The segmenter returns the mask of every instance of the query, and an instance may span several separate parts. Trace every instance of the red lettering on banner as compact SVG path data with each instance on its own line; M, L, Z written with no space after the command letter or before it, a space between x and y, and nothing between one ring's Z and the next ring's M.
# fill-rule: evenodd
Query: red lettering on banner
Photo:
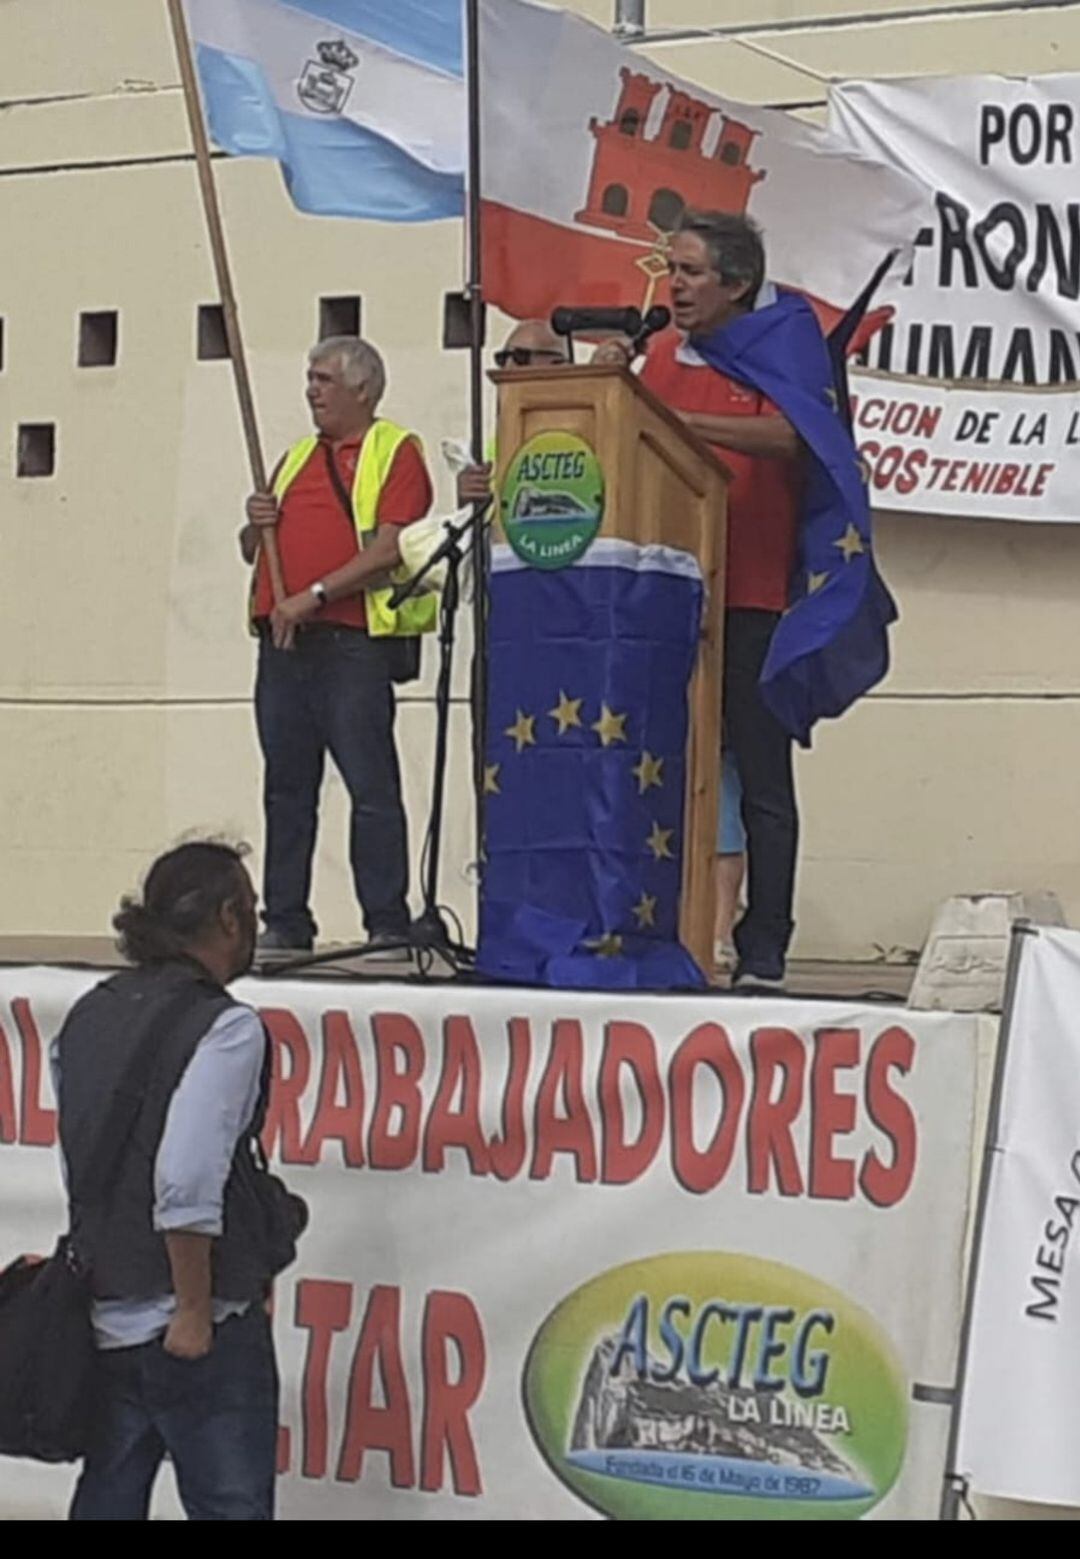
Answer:
M375 1043L377 1074L377 1092L368 1145L369 1163L374 1170L399 1170L409 1167L416 1158L420 1134L422 1100L419 1087L425 1065L425 1044L421 1032L412 1020L400 1014L375 1014L372 1020ZM402 1068L397 1067L397 1057L402 1058Z
M764 1194L769 1190L771 1168L775 1169L777 1189L784 1196L804 1195L804 1183L791 1130L803 1107L806 1059L805 1045L794 1032L781 1028L762 1028L751 1034L750 1051L754 1077L754 1085L747 1129L748 1189L751 1194ZM777 1077L779 1081L779 1094L773 1098Z
M501 1118L502 1135L489 1142L489 1161L492 1174L501 1181L513 1180L524 1168L527 1152L527 1143L524 1102L531 1061L531 1030L528 1020L514 1018L508 1024L509 1053L507 1083L504 1091Z
M580 1183L593 1183L597 1176L596 1151L592 1125L583 1090L584 1044L581 1024L576 1020L555 1020L551 1049L537 1095L534 1128L535 1142L530 1178L537 1180L550 1177L555 1154L564 1153L574 1158L576 1179ZM555 1113L561 1097L565 1115Z
M7 1037L0 1025L0 1143L8 1144L16 1142L18 1134L18 1122L16 1114L13 1067Z
M860 1057L860 1034L856 1029L826 1029L815 1033L810 1089L811 1099L809 1196L815 1199L852 1200L855 1190L855 1166L853 1160L836 1157L833 1150L834 1139L851 1134L856 1123L856 1096L838 1092L836 1086L836 1072L857 1068Z
M264 1142L288 1164L318 1165L337 1142L346 1168L445 1173L457 1149L474 1177L550 1179L560 1155L570 1157L577 1182L627 1186L643 1178L667 1148L675 1180L694 1194L705 1194L722 1181L745 1152L745 1187L750 1194L846 1201L859 1194L878 1205L893 1205L907 1194L914 1174L918 1121L902 1089L912 1039L891 1031L876 1037L855 1029L821 1031L812 1040L789 1028L756 1029L736 1048L723 1026L704 1022L691 1030L666 1060L649 1025L621 1018L608 1021L599 1040L577 1018L555 1020L543 1058L534 1052L532 1025L524 1016L506 1021L506 1063L481 1047L474 1018L458 1011L443 1020L441 1041L403 1013L378 1013L371 1019L374 1061L369 1060L349 1014L336 1008L321 1015L321 1069L316 1087L308 1036L293 1012L272 1009L264 1014L274 1045L274 1083ZM0 1140L48 1141L53 1115L39 1101L42 1048L25 1002L19 1007L28 1064L20 1097L7 1039L0 1030ZM863 1124L878 1131L877 1151L841 1145ZM424 1078L438 1064L438 1078L425 1093ZM489 1138L489 1116L498 1107L500 1118ZM308 1089L316 1101L306 1130ZM858 1074L847 1085L838 1079L847 1070Z
M482 1070L479 1051L471 1022L467 1017L451 1016L445 1022L442 1072L427 1121L424 1138L423 1167L426 1172L440 1172L444 1169L446 1149L457 1148L465 1151L472 1175L483 1176L489 1172L489 1157L481 1123Z
M300 1102L308 1086L311 1068L310 1048L306 1033L296 1016L286 1009L261 1009L261 1017L272 1039L272 1085L267 1117L262 1136L264 1151L271 1158L279 1141L281 1160L288 1165L315 1162L306 1158L300 1117Z
M56 1144L57 1128L56 1111L41 1104L41 1095L43 1072L43 1047L29 1002L24 998L16 998L11 1002L12 1012L22 1043L22 1117L20 1141L23 1146L52 1147Z
M320 1164L324 1142L335 1139L341 1143L344 1162L348 1167L362 1167L364 1163L363 1138L365 1092L357 1042L347 1014L341 1011L329 1011L322 1016L323 1060L316 1111L303 1150L303 1163ZM344 1099L339 1102L343 1084Z
M429 1493L442 1489L444 1482L444 1454L449 1455L455 1494L475 1497L482 1493L480 1470L468 1416L483 1388L486 1371L486 1351L481 1321L472 1301L463 1294L437 1291L429 1294L424 1314L422 1348L424 1399L421 1458L421 1488ZM450 1378L448 1346L453 1345L457 1362L454 1380Z
M1006 495L1012 492L1022 468L1014 463L1006 463L1002 467L994 486L994 492L998 495Z
M345 1330L349 1325L352 1309L352 1286L348 1283L306 1279L297 1282L295 1315L296 1327L309 1332L301 1389L301 1413L303 1428L302 1475L317 1480L326 1476L328 1461L329 1416L328 1379L330 1352L334 1334Z
M1046 488L1049 477L1055 472L1057 466L1053 463L1045 463L1038 466L1037 473L1032 489L1032 497L1043 497L1046 492Z
M892 1086L890 1073L895 1070L906 1076L914 1065L915 1043L911 1033L896 1025L879 1036L869 1054L865 1079L865 1097L867 1110L873 1122L888 1140L892 1151L891 1163L886 1164L873 1149L863 1161L859 1184L868 1201L880 1207L893 1207L907 1194L913 1179L917 1162L917 1124L910 1105Z
M619 1021L606 1025L599 1077L599 1093L602 1131L602 1183L619 1185L630 1184L646 1172L660 1149L664 1131L665 1100L654 1038L648 1028L638 1023ZM622 1073L625 1068L637 1092L642 1112L641 1126L636 1142L628 1143L625 1138L625 1116L622 1097Z
M346 1427L337 1472L339 1481L357 1481L363 1470L365 1453L369 1450L385 1450L389 1459L390 1483L397 1488L411 1488L415 1482L410 1401L401 1352L401 1297L399 1288L378 1285L371 1290L351 1371ZM373 1401L374 1373L378 1365L383 1406Z
M725 1176L731 1163L745 1097L745 1085L741 1069L725 1029L716 1023L705 1023L694 1029L679 1046L674 1056L669 1075L673 1172L680 1184L690 1191L702 1194L715 1188ZM723 1100L715 1132L707 1148L700 1152L694 1143L694 1114L695 1074L699 1066L708 1067L722 1086Z

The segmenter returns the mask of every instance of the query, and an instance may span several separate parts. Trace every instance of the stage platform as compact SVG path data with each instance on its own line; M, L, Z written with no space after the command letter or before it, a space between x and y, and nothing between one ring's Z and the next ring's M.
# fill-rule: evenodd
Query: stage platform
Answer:
M905 1004L916 973L913 965L794 960L790 965L786 995L793 999L834 998L846 1000L870 1000ZM36 965L109 970L124 967L111 938L76 938L40 935L0 938L0 968ZM422 977L413 961L405 957L395 963L381 962L374 966L343 945L340 956L329 962L290 971L279 962L255 967L254 973L261 977L284 977L287 972L303 979L405 981L420 979L453 980L453 971L437 957ZM335 953L334 943L319 947L319 955ZM719 980L715 989L726 992L729 984L725 976Z

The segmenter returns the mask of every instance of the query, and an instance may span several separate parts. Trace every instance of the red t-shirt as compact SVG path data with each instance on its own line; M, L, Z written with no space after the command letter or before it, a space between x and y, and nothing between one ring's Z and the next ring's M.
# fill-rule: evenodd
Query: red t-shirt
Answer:
M295 595L354 559L360 549L354 524L347 515L328 474L327 453L335 459L345 490L352 494L363 437L332 447L329 440L319 439L319 445L288 490L281 505L277 534L286 593ZM410 437L397 451L378 503L378 524L407 525L427 515L433 500L432 485L418 442ZM362 593L329 603L314 620L365 628L367 624ZM258 568L253 609L254 618L267 617L272 609L272 594L266 560L262 556Z
M783 611L789 603L790 581L796 558L800 482L797 462L749 456L717 445L716 450L732 473L728 507L727 606ZM726 416L774 416L782 414L766 398L707 366L677 334L669 331L652 342L641 375L642 382L667 405L678 412Z

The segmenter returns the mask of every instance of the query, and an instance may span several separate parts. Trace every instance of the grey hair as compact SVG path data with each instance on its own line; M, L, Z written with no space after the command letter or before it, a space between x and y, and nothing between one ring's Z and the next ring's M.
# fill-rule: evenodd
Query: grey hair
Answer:
M677 232L694 234L705 243L712 267L726 284L749 283L743 303L752 308L765 279L766 261L761 230L753 220L741 215L711 211L686 210L680 219Z
M363 394L373 408L378 406L385 392L387 376L384 362L379 352L365 340L354 336L332 336L321 341L312 348L309 354L309 364L315 364L336 360L340 363L343 379L347 387Z

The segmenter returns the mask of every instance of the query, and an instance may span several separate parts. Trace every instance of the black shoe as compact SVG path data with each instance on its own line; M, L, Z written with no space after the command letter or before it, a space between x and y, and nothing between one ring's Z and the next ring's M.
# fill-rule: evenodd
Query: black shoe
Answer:
M771 971L760 973L740 963L732 976L731 990L740 994L757 995L777 995L784 994L786 989L783 968L777 973Z
M314 939L310 936L306 938L291 938L274 928L268 928L258 936L256 947L257 955L267 959L299 956L313 951Z
M399 932L381 931L371 934L364 950L364 963L380 966L408 962L412 955L409 930Z

